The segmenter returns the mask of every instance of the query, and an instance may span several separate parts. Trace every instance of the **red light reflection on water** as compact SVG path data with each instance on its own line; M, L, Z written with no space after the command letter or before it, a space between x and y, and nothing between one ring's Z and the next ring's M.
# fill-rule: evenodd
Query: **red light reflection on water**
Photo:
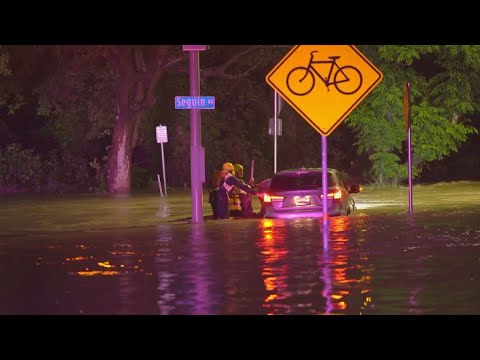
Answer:
M364 257L358 257L350 245L348 237L351 225L349 217L331 217L327 234L323 233L322 220L292 222L288 220L274 219L263 219L259 224L259 233L260 237L258 242L261 258L261 269L267 294L262 305L269 315L301 312L302 313L329 314L357 313L359 296L364 304L360 307L360 312L373 301L370 292L371 274L374 269L368 268L368 260ZM357 305L355 309L349 309L352 300ZM298 257L304 259L304 263L298 264ZM313 253L313 263L311 263L311 253Z
M353 260L349 258L350 254L356 254L350 247L348 236L351 218L347 217L331 217L329 227L329 236L330 250L326 252L322 257L319 257L319 266L323 267L326 280L330 277L332 285L323 295L328 299L326 313L344 313L348 311L349 305L349 301L355 296L363 298L363 304L360 308L361 311L373 301L370 295L370 289L373 269L368 267L368 258L362 256L360 265L356 264L358 260ZM354 274L359 272L351 272L352 268L360 270L360 276ZM360 229L359 233L363 234L365 229Z
M286 299L286 293L287 285L286 281L288 276L288 266L286 259L288 252L285 242L285 221L279 220L273 221L269 219L264 219L259 225L261 238L259 240L260 252L263 260L262 265L262 274L267 295L262 306L267 310L267 315L274 315L278 313L279 308L281 301Z

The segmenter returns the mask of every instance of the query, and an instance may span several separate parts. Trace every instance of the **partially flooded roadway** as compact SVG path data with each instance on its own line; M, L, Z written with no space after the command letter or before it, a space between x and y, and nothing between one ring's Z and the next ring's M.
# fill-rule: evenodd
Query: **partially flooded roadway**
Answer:
M359 209L350 216L330 218L327 248L324 242L321 219L278 220L274 219L211 220L209 204L205 202L206 223L190 225L191 208L189 193L173 192L163 199L156 194L136 195L124 198L111 198L95 196L52 196L16 195L0 195L0 314L325 314L480 314L480 183L458 182L414 187L414 215L408 215L408 194L406 188L380 190L371 188L354 196Z

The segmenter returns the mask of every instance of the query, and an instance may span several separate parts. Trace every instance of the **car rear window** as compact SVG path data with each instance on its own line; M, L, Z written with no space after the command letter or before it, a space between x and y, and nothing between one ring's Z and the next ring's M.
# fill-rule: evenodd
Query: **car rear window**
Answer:
M320 172L311 173L305 172L307 173L296 173L278 174L273 177L269 190L276 191L302 190L321 189L322 187L322 173ZM334 179L331 173L327 174L328 183L328 187L336 186L335 185Z

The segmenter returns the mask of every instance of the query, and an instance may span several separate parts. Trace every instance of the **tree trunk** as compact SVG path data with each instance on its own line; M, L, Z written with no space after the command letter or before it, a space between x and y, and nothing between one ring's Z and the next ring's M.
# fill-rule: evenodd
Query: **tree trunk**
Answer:
M109 156L108 165L108 171L107 175L108 181L108 190L109 194L129 194L131 189L131 163L132 151L134 146L133 141L133 137L136 120L139 118L138 114L127 111L119 112L119 113L112 137L112 143Z
M107 184L109 194L129 194L131 189L131 161L133 150L138 140L140 120L144 110L150 108L156 101L155 87L165 70L169 66L179 62L183 59L183 54L173 59L168 60L168 54L169 46L122 46L109 46L105 54L117 75L116 88L116 100L118 108L118 115L112 137L112 143L108 161Z

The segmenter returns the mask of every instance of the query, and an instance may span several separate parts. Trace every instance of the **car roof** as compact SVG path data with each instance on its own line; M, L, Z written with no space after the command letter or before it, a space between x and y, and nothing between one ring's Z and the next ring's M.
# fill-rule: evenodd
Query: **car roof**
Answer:
M308 168L302 167L300 168L296 168L278 171L274 176L279 175L287 174L291 174L299 172L313 172L311 173L321 172L322 170L322 168ZM338 170L337 170L333 168L327 168L327 172L334 173L338 173Z

